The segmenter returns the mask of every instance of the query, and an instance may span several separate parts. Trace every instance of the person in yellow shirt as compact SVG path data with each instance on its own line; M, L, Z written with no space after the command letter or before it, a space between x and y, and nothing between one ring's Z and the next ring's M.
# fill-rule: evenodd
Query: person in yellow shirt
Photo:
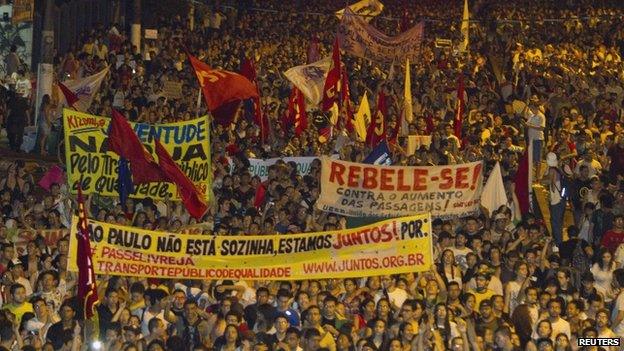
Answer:
M14 314L17 322L21 323L22 316L27 312L35 313L33 307L31 303L25 301L26 299L26 292L25 288L22 284L16 283L10 286L10 294L12 298L12 302L3 307L8 310L13 314Z
M471 289L468 291L475 296L475 300L476 306L480 306L481 301L488 300L495 294L495 292L487 288L489 283L489 279L490 279L488 274L484 272L478 272L475 278L476 287L475 289Z

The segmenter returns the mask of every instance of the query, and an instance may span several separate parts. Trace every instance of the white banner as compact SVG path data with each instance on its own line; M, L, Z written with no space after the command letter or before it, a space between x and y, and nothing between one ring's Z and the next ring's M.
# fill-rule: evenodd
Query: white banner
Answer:
M295 66L287 70L284 74L288 80L302 92L309 103L315 106L321 102L324 84L328 74L332 61L332 57L327 57L316 62L306 65Z
M431 212L432 216L448 218L473 214L479 210L479 202L483 185L482 161L463 164L446 166L412 167L384 166L354 163L321 157L321 193L316 205L321 210L351 217L395 217L413 214Z
M422 42L424 37L424 22L421 22L410 29L394 37L389 37L366 22L362 17L356 15L347 8L341 21L338 30L337 36L339 40L341 49L353 55L379 62L400 62L404 61L408 58L413 62L420 60Z
M109 71L109 65L101 71L93 75L80 79L64 81L63 84L77 96L78 100L74 105L77 110L85 113L89 108L95 96L99 90L102 82ZM54 87L58 90L59 101L61 106L68 106L68 105L63 94L57 86Z

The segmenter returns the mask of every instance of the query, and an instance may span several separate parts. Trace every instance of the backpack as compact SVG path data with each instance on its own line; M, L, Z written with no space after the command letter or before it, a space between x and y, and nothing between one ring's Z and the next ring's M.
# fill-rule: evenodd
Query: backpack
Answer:
M558 173L560 177L560 181L561 187L560 189L557 189L562 199L566 199L567 200L571 198L572 193L574 186L573 179L565 172L564 172L558 168L554 167L555 169Z

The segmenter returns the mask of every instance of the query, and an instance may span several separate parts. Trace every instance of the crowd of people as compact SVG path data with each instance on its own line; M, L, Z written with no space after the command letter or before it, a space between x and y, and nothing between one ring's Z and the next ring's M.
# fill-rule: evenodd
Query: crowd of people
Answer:
M490 214L484 211L468 217L433 221L435 265L423 273L302 281L195 281L99 276L98 339L88 332L76 296L77 273L67 271L68 236L51 245L41 237L33 238L19 254L14 245L21 230L69 229L76 205L65 184L53 184L47 192L36 184L48 165L9 159L0 160L0 265L2 300L0 315L0 350L77 350L87 347L108 350L322 351L473 350L620 350L615 346L578 347L580 338L624 338L624 89L623 85L624 9L607 1L479 1L471 3L470 52L459 53L461 2L389 0L372 25L393 36L426 17L426 32L421 59L411 63L414 120L409 124L409 135L431 135L431 143L408 154L404 136L392 150L393 164L422 166L454 164L483 160L488 173L499 161L509 203ZM141 48L133 47L121 26L93 28L67 52L54 58L57 80L84 77L111 68L88 112L109 117L114 107L132 121L156 124L190 119L208 113L203 103L198 107L196 78L185 58L184 47L209 65L237 72L244 56L254 62L264 111L269 118L270 136L264 141L251 111L243 109L232 125L213 124L211 135L214 202L202 221L205 235L284 234L344 229L348 219L315 208L320 190L320 162L313 163L308 175L299 174L292 163L279 162L269 168L264 203L253 204L260 179L249 173L249 158L337 155L343 160L361 162L372 148L349 135L347 143L319 138L319 126L327 123L327 114L310 110L310 126L297 138L292 127L282 122L291 88L282 72L304 62L312 38L319 38L321 58L330 54L338 19L332 14L342 6L332 1L290 2L256 1L257 8L232 5L196 7L193 30L181 15L159 19L157 40L145 40ZM148 199L129 199L125 211L116 199L90 194L88 203L91 219L173 232L195 222L180 204ZM343 55L355 105L366 91L370 98L382 90L390 97L388 134L399 125L403 90L403 68ZM551 231L540 215L521 215L513 187L521 155L530 144L534 158L534 182L547 188ZM39 154L55 153L48 146L63 123L52 96L40 105ZM23 99L3 99L2 109L6 131L14 133L13 123L33 123ZM458 74L465 75L466 105L461 140L454 135ZM164 98L163 87L166 81L183 82L181 99ZM435 45L441 39L451 38L452 47ZM574 220L564 225L566 211Z

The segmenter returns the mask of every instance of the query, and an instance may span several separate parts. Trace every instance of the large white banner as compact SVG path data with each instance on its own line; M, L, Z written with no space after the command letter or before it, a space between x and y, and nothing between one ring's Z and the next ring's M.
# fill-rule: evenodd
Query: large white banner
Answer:
M321 210L351 217L397 217L413 214L431 212L433 216L445 218L472 214L478 211L483 182L482 161L463 164L446 166L412 167L385 166L354 163L321 157L321 191L317 206Z
M340 48L353 55L375 61L386 62L402 62L409 58L413 62L417 62L421 54L421 46L424 36L424 22L421 22L405 32L393 37L389 37L369 24L361 17L355 14L348 8L347 8L340 24L337 35L340 43Z

